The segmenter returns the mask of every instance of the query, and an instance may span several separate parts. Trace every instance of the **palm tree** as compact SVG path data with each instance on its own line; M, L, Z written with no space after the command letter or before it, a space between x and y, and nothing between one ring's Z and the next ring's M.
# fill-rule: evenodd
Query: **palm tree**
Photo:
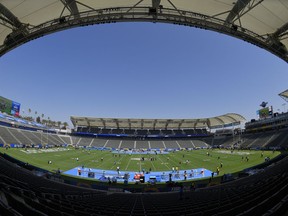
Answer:
M62 122L61 121L57 121L57 126L60 128Z
M67 121L66 123L65 121L63 124L65 128L66 129L68 125Z

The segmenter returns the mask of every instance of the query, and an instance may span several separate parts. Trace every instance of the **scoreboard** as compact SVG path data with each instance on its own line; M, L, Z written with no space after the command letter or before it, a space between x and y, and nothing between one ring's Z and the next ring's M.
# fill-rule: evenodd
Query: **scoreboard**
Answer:
M9 114L9 115L18 116L20 115L20 108L21 104L17 102L10 100L1 96L0 97L0 110L1 112Z
M259 110L257 112L259 119L266 119L264 118L272 117L273 115L273 107L271 106L267 107L266 107Z

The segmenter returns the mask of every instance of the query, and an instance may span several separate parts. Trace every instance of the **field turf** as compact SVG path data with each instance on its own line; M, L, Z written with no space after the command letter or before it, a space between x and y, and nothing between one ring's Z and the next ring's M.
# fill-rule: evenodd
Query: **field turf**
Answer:
M146 171L150 169L153 171L170 171L173 167L177 167L181 170L187 170L199 168L204 168L215 172L222 162L223 166L220 170L220 175L227 173L233 173L264 162L265 157L275 158L281 152L246 150L235 150L232 152L228 150L213 149L207 150L178 151L174 153L153 155L127 154L114 154L109 151L90 150L61 148L47 149L52 152L45 152L45 150L23 149L12 148L7 150L4 148L0 148L0 152L5 153L17 159L50 171L54 171L59 168L62 172L80 166L84 166L88 168L96 168L106 170L115 170L119 166L122 171L133 171L137 172L145 169ZM155 160L151 161L149 157L154 157ZM144 157L144 161L139 160ZM47 162L49 161L53 162L50 164ZM248 161L246 160L246 156L248 157Z

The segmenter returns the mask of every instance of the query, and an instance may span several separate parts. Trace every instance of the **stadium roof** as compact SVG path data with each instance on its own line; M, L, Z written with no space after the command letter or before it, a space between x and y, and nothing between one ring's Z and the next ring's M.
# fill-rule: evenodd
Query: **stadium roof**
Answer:
M105 23L138 21L159 22L177 24L198 27L212 30L233 36L249 42L265 49L269 51L288 62L287 48L288 44L288 1L284 0L184 0L96 0L23 0L0 0L0 56L14 48L33 39L43 36L50 33L74 27Z
M188 119L144 119L122 118L103 118L83 117L79 117L71 116L71 121L75 127L88 127L111 128L120 128L141 129L173 129L196 128L211 128L211 129L215 128L226 127L235 125L239 125L241 122L246 121L244 117L238 114L232 113L219 116L210 118Z
M281 97L288 102L288 89L284 91L280 93L279 94L280 98Z

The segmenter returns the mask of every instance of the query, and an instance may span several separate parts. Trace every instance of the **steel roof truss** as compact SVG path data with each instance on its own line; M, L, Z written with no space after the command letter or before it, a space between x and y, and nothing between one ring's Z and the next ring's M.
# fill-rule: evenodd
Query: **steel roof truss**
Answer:
M133 5L130 9L126 11L126 13L129 12L138 5L145 0L140 0L140 1Z
M239 20L239 24L241 25L240 18L248 12L254 8L264 0L238 0L235 4L231 11L227 17L226 19L226 23L229 24L235 23L235 21Z
M70 12L72 16L73 15L75 18L79 17L79 12L78 7L75 0L61 0L61 1L64 5L65 6L61 14L62 16L62 14L66 7Z
M4 20L8 23L10 24L17 29L22 27L23 25L15 15L2 4L0 2L0 15L4 16L5 17ZM2 19L3 21L3 18Z

